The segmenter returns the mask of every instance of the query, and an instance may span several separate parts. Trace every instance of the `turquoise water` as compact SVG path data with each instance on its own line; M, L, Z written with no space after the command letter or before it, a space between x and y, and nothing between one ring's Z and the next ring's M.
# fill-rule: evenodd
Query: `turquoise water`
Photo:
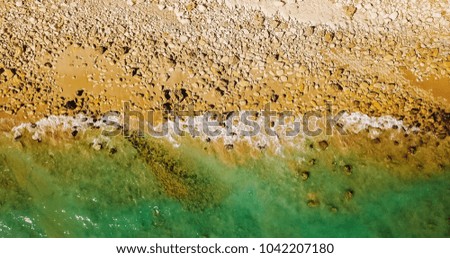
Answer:
M18 142L2 137L0 141L0 236L5 237L449 237L450 194L448 169L428 176L405 177L394 172L382 163L361 157L354 153L332 151L321 153L316 151L292 152L283 157L266 154L247 159L242 163L227 163L204 145L173 147L158 140L132 138L128 139L116 138L98 152L90 148L88 135L85 140L45 140L41 143L35 143L25 137ZM351 175L342 169L342 164L351 163ZM300 174L307 171L310 177L305 182Z

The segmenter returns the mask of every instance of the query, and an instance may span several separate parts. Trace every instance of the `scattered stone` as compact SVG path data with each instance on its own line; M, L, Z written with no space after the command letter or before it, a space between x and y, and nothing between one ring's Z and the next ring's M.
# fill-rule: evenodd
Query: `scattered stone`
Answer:
M67 101L65 105L65 108L72 110L76 109L77 107L76 101L72 100L68 101Z
M389 15L389 19L393 20L392 21L396 20L398 16L398 13L399 12L395 11Z
M197 6L198 11L201 13L202 13L206 11L206 6L200 4L200 5Z
M352 166L350 165L345 165L344 167L344 171L346 175L351 175L352 173Z
M183 35L181 36L180 37L180 42L182 43L186 43L189 39L187 36Z
M13 137L15 140L19 140L22 136L22 133L17 130L15 130L14 133Z
M357 8L353 5L347 5L349 6L345 6L344 9L345 13L348 17L352 19L355 14L357 10Z
M42 139L39 133L37 132L36 132L32 135L32 139L38 142L42 142Z
M226 150L233 150L234 146L233 144L226 144L225 147Z
M309 171L305 171L301 173L301 177L303 181L307 181L308 180L310 176L310 172Z
M354 195L354 191L352 190L347 190L345 193L344 197L346 201L347 200L348 201L353 199Z
M103 148L102 144L97 142L94 142L92 146L94 150L99 151Z
M323 140L318 143L321 150L325 150L327 149L329 145L327 141L325 140Z
M315 208L313 207L318 207L320 204L320 202L316 200L309 200L307 203L308 207Z
M117 149L113 147L110 149L110 154L116 154L117 153Z
M416 154L417 148L416 146L410 146L408 149L408 153L413 155Z

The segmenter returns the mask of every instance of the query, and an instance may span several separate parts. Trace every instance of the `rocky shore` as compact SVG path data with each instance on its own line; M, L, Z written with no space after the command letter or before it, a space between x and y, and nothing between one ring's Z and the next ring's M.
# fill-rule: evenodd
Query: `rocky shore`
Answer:
M396 1L388 4L381 1L319 1L255 1L108 1L32 1L18 0L0 3L0 116L6 124L16 125L22 122L33 122L50 115L76 115L99 116L111 110L122 111L124 102L130 102L133 110L184 110L190 105L200 112L211 110L222 112L246 110L262 110L265 104L270 103L272 109L278 111L289 110L299 114L314 110L325 111L329 102L334 110L361 113L376 117L386 115L392 116L411 128L416 127L422 132L431 132L442 139L450 134L450 106L446 100L418 87L416 80L439 80L447 82L450 77L450 6L448 1Z

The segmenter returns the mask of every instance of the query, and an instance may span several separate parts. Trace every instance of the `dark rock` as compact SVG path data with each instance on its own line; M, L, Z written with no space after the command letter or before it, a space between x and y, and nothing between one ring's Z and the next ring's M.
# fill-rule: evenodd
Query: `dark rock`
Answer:
M65 105L66 108L72 110L76 109L77 107L76 101L74 100L69 100L71 101L67 101Z
M225 147L227 150L232 150L234 147L234 145L232 144L226 144Z
M415 146L410 146L408 149L408 151L409 153L414 155L416 153L417 149L417 147Z
M164 90L164 96L166 100L170 100L171 99L170 90Z
M308 180L310 176L310 172L309 171L305 171L301 173L301 177L303 181L304 181Z
M374 139L373 138L372 143L377 144L381 143L381 141L378 137Z
M276 102L278 101L279 97L279 95L275 94L274 93L271 97L271 102L275 103Z
M353 199L354 195L354 191L350 189L345 192L345 197L344 195L345 200L349 200Z
M414 108L412 109L411 109L410 113L413 115L415 115L419 113L420 111L420 109L418 108Z
M307 204L308 206L312 208L314 207L318 207L320 204L320 202L316 200L309 200Z
M320 141L319 144L318 142L320 149L325 150L327 149L329 145L327 141L323 140L324 141Z
M350 175L352 174L352 166L350 165L346 165L345 164L344 169L345 174Z

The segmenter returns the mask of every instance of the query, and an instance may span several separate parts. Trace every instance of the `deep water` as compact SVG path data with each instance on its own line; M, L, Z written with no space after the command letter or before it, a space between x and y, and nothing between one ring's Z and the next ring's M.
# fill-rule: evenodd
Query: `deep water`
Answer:
M45 140L40 144L26 138L15 141L3 136L0 141L0 237L7 237L449 237L450 193L449 187L450 175L448 170L428 176L406 177L398 175L381 163L371 162L355 153L333 153L334 164L317 152L291 152L283 157L265 154L248 159L244 162L228 163L203 147L183 145L177 149L155 139L116 139L104 145L102 150L96 152L89 144L89 135L83 140ZM351 171L341 169L345 163L351 163ZM304 171L308 173L308 180L303 180Z

